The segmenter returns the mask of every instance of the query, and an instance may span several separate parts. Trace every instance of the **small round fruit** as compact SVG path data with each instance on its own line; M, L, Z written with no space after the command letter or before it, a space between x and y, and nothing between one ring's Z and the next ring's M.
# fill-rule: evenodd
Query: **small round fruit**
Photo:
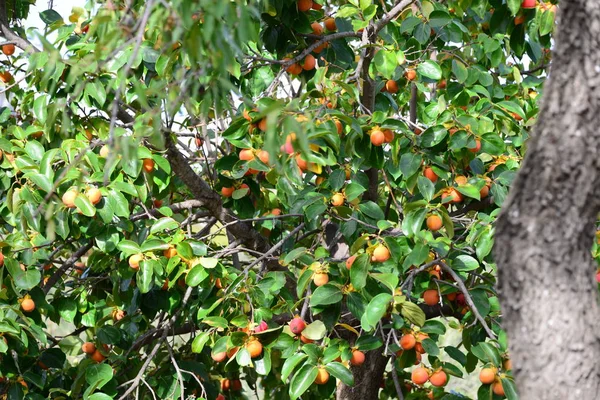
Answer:
M154 170L155 164L154 160L150 158L147 158L143 160L143 169L148 173L152 172Z
M110 152L110 149L108 145L103 145L105 146L102 146L99 153L100 157L105 158L107 158Z
M25 312L32 312L36 307L35 303L32 299L28 298L25 298L21 303L21 309Z
M423 298L426 304L430 306L433 306L439 303L439 299L440 300L438 291L434 289L428 289L430 290L426 290L423 294Z
M484 368L480 371L479 378L482 384L490 384L494 382L495 380L497 371L495 367L486 367L488 368Z
M416 344L416 339L414 335L410 333L402 336L400 340L400 346L405 350L409 350L414 348Z
M383 131L384 135L384 139L385 143L390 143L393 141L394 137L394 133L392 130L388 129L384 129Z
M352 351L352 356L350 360L350 364L354 366L361 366L365 361L365 355L362 351L356 350Z
M132 269L137 270L139 269L139 265L142 260L143 260L144 256L141 254L135 254L130 256L128 261L129 265Z
M317 10L317 11L322 9L323 6L315 1L313 0L313 2L312 9Z
M0 251L0 266L1 268L4 264L4 256Z
M430 231L437 231L442 228L443 224L442 223L442 218L437 215L432 215L427 218L426 223L427 226Z
M13 80L13 76L12 75L9 71L5 71L0 73L0 81L2 81L4 83L8 83L12 81Z
M99 189L94 187L92 187L86 192L86 196L90 202L94 205L95 205L100 202L101 198L102 200L102 195Z
M308 162L302 158L300 154L298 154L297 156L296 154L295 160L300 170L305 171L308 169Z
M255 339L246 343L245 347L246 349L249 353L252 359L260 356L261 355L263 351L263 347L260 341Z
M526 9L531 9L536 7L536 0L523 0L521 6L521 8Z
M321 24L317 22L313 22L311 25L312 31L313 29L313 34L317 35L321 35L323 32L323 28Z
M405 75L407 79L407 80L412 81L415 79L416 79L417 74L416 71L411 69L406 71Z
M315 379L314 383L318 385L322 385L328 382L330 376L326 369L324 368L320 368L319 367L317 376Z
M218 394L218 395L215 400L226 400L226 398L222 395L224 394Z
M411 375L411 379L413 383L418 385L422 385L428 381L429 377L429 371L427 368L421 367L417 367L412 371Z
M239 379L235 379L231 381L231 390L234 391L238 391L242 390L242 384L240 380Z
M269 164L269 154L268 152L264 150L260 150L258 154L258 156L259 160L265 164Z
M381 146L384 142L385 144L385 135L382 130L376 129L371 132L370 139L371 143L375 146Z
M505 359L503 363L503 368L505 371L509 371L512 370L512 363L510 359Z
M123 319L127 314L124 310L118 309L117 309L113 311L113 320L115 321L119 321Z
M62 197L62 201L65 206L69 208L75 208L75 204L74 202L77 196L78 196L78 192L74 190L71 189L64 193Z
M309 344L314 343L314 340L308 338L301 334L300 337L300 341L305 344Z
M245 161L250 161L254 159L254 154L252 150L253 149L244 149L240 151L239 155L239 159Z
M239 347L234 347L230 349L226 352L226 354L228 358L232 358L236 355L239 350Z
M169 248L164 250L163 255L167 258L169 259L174 257L178 254L176 249L175 248L175 247L170 246Z
M345 264L347 269L350 270L353 264L357 257L355 254L347 259Z
M293 75L299 75L303 70L302 66L300 64L296 63L292 64L285 70L289 73Z
M337 119L335 119L334 122L335 123L338 135L341 135L343 132L343 126L342 122Z
M98 363L100 363L105 360L105 356L97 350L91 355L91 359Z
M87 354L93 354L97 350L95 345L93 343L89 342L85 342L81 347L83 352Z
M479 152L481 148L481 141L478 139L476 139L476 144L474 148L470 148L469 151L475 153Z
M423 175L433 183L437 182L438 178L438 177L431 167L426 167L423 172Z
M383 262L387 261L390 257L390 253L387 247L383 245L379 244L375 249L373 253L373 256L376 262Z
M253 330L257 333L259 333L268 330L268 326L266 322L265 321L261 321L259 325Z
M505 392L503 387L501 381L497 381L493 383L492 389L493 393L499 396L505 396Z
M439 89L445 89L447 85L447 81L444 79L443 79L438 82L437 87Z
M8 56L14 54L15 50L15 45L13 44L7 44L2 46L2 53Z
M455 189L453 188L448 188L444 193L443 192L441 197L443 203L446 198L451 198L450 202L453 203L460 203L463 199L463 198L462 194ZM449 202L444 202L447 203Z
M517 15L514 19L514 25L517 26L523 24L525 21L525 16L523 15Z
M233 187L223 187L221 190L221 194L225 197L231 197L236 188Z
M313 281L315 284L315 285L319 287L324 285L328 283L329 282L329 278L328 274L324 273L317 273L313 275Z
M306 324L301 317L296 317L291 320L289 324L291 332L297 335L301 333L306 327Z
M257 126L258 126L259 130L262 130L260 131L265 132L267 129L267 120L266 118L262 118L259 122Z
M228 379L223 379L221 383L221 389L224 391L229 391L231 387L231 381Z
M327 30L333 32L337 30L337 28L336 23L334 18L326 18L324 22L324 24Z
M398 86L395 80L388 80L385 85L385 87L386 91L390 93L395 94L398 92Z
M430 383L434 386L438 387L442 387L446 385L448 379L447 375L444 371L440 370L441 371L434 372L429 378Z
M489 194L489 190L490 190L489 186L485 185L480 191L480 198L482 199L486 198Z
M298 0L297 3L298 11L303 12L305 12L311 9L313 5L313 1L311 0Z
M343 194L339 193L337 193L333 195L331 199L331 204L336 207L340 206L344 204L344 198Z
M308 71L314 69L316 65L316 61L315 57L309 54L305 57L302 67L303 69Z

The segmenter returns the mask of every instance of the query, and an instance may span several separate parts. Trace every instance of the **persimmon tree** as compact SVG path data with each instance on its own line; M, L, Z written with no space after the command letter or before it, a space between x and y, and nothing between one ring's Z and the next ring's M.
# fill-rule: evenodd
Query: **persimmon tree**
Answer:
M451 388L475 373L474 399L517 399L495 285L497 273L492 254L495 221L524 154L529 130L538 115L537 99L548 67L556 6L550 3L468 0L443 2L298 0L228 1L94 1L66 16L51 9L41 12L44 30L23 29L31 3L0 1L2 91L9 101L0 111L0 219L0 336L0 395L12 399L242 398L253 391L265 399L465 399Z

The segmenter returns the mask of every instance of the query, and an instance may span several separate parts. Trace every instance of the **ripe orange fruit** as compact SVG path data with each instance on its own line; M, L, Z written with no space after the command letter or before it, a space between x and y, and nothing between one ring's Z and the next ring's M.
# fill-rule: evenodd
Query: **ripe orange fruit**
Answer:
M303 12L305 12L311 9L313 5L313 1L311 0L298 0L297 3L297 5L298 11Z
M460 203L463 199L463 198L462 194L455 189L453 188L448 188L444 193L443 192L441 197L443 203L446 198L451 198L451 203Z
M303 69L301 65L297 63L293 63L295 64L292 64L285 70L289 73L293 75L299 75L302 71Z
M505 371L509 371L512 370L512 363L510 359L505 359L503 363L503 368Z
M443 79L438 82L437 87L439 89L445 89L447 85L447 83L445 79Z
M94 187L92 187L86 192L86 196L90 202L94 205L95 205L100 202L101 198L102 200L102 195L99 189Z
M164 250L163 254L166 258L170 258L174 257L178 254L176 249L175 248L175 247L170 246L169 248Z
M414 335L410 333L402 336L400 340L400 346L405 350L409 350L414 348L416 344L416 339Z
M7 83L11 82L13 78L12 74L8 71L3 71L5 72L0 73L0 81L4 82L2 83Z
M0 266L1 268L4 264L4 256L0 251Z
M82 346L81 348L84 353L88 354L92 354L96 351L96 347L93 343L89 342L85 342Z
M423 298L426 304L430 306L433 306L439 303L440 298L439 297L438 291L434 289L428 289L430 290L426 290L423 294Z
M323 28L321 24L317 22L313 22L311 25L312 31L313 29L313 34L317 35L321 35L323 32Z
M497 381L493 384L492 389L493 393L500 396L505 396L505 392L502 385L501 381Z
M395 80L388 80L385 85L385 87L386 91L390 93L395 94L398 92L398 86Z
M240 391L242 388L242 384L240 380L239 379L235 379L231 381L231 390L234 391Z
M376 129L372 131L371 132L370 139L371 143L375 146L381 146L385 141L385 134L380 129Z
M330 17L325 19L324 24L327 30L333 32L337 30L335 19Z
M82 275L84 273L85 269L85 264L81 262L78 262L74 264L74 267L75 271L78 275Z
M481 370L479 376L481 383L485 384L489 384L493 383L496 377L497 369L494 367L486 367Z
M223 187L221 190L221 194L225 197L231 197L236 188L233 187Z
M35 302L31 299L29 298L25 298L21 303L21 309L25 312L30 312L34 310L36 306L35 307Z
M466 176L462 175L458 175L460 176L456 176L454 180L457 185L460 186L467 184L468 180Z
M352 353L352 356L350 360L350 364L354 366L358 366L362 365L365 361L366 356L363 352L358 350L354 350Z
M308 338L301 334L300 337L300 341L305 344L315 343L314 342L314 340Z
M421 367L417 367L412 371L411 375L411 379L414 384L421 385L427 382L429 378L429 371L427 368Z
M126 315L126 312L123 310L119 309L115 309L112 314L113 320L115 321L119 321L123 319Z
M334 122L336 126L338 135L341 135L343 132L343 124L337 119L335 119Z
M486 198L489 194L489 190L490 190L489 186L485 185L480 191L480 198L482 199Z
M478 139L476 139L476 144L474 148L470 148L469 151L475 153L479 152L481 148L481 141Z
M228 379L224 379L221 383L221 387L223 391L227 391L230 390L231 386L231 381Z
M328 382L330 376L326 369L322 367L318 369L318 373L316 378L315 379L314 383L318 385L320 385L324 384Z
M260 150L258 154L258 158L261 159L259 160L265 164L269 164L269 153L265 150Z
M105 360L105 356L97 350L95 350L95 352L91 354L91 359L98 363L100 363Z
M239 349L238 347L234 347L230 349L226 352L228 358L233 358L237 353Z
M148 173L152 172L154 170L155 164L154 160L150 158L145 158L147 159L143 159L143 169Z
M318 3L315 1L313 1L312 9L317 10L317 11L322 9L322 5Z
M313 275L313 281L317 287L322 286L328 283L329 281L329 277L327 273L317 273Z
M308 71L314 69L316 65L316 60L313 55L308 54L305 58L302 67L303 69Z
M432 215L427 218L426 223L427 226L430 231L437 231L442 228L443 225L442 220L438 215Z
M129 265L132 269L137 270L139 269L139 265L140 263L144 258L143 254L135 254L130 256L128 261Z
M249 161L254 159L254 154L252 150L253 149L244 149L240 151L239 155L239 159L245 161Z
M2 46L2 51L5 55L9 56L15 53L15 45L13 44L7 44Z
M394 133L392 130L388 129L384 129L383 131L384 135L384 139L385 143L390 143L393 141L394 137Z
M354 262L357 257L355 254L347 259L345 264L347 269L350 270Z
M522 15L517 15L514 19L514 25L517 26L524 23L525 21L525 17Z
M258 123L258 128L263 132L265 132L267 129L267 120L266 118L262 118Z
M74 202L77 196L78 196L78 192L73 189L71 189L64 193L62 197L62 201L65 206L69 208L73 208L75 207L75 203Z
M331 204L336 207L340 206L344 204L344 195L340 193L337 193L333 195L331 199Z
M290 321L289 325L291 332L295 334L299 334L306 328L306 324L300 316L294 318Z
M439 371L435 372L429 377L429 379L430 383L434 386L439 387L444 387L447 382L448 378L446 373L442 370Z
M381 244L374 249L373 256L375 262L383 262L387 261L390 257L390 253L387 247Z
M412 70L407 70L405 73L405 78L406 76L407 80L411 81L415 79L416 79L417 74L416 71L411 69Z
M216 362L221 362L227 359L227 352L218 352L220 353L215 353L211 354L211 358Z
M438 177L431 167L426 167L424 170L423 175L433 183L437 182L438 178Z
M304 172L308 167L308 162L302 158L300 154L297 154L295 158L297 164L301 171Z
M246 343L245 347L246 349L249 353L252 359L260 356L261 355L263 351L263 347L260 341L256 339L253 339Z
M217 395L216 400L226 400L226 398L222 395L224 394L218 394L218 397Z

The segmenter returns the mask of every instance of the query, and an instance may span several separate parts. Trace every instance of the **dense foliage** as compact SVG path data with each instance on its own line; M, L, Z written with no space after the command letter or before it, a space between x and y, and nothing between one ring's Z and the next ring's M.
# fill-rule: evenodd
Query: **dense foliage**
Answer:
M481 369L477 399L517 398L510 373L505 333L500 328L500 308L494 291L495 267L491 254L495 220L524 152L528 129L538 113L537 100L548 63L556 5L493 0L399 2L356 0L166 1L94 2L66 17L48 9L41 14L45 29L25 31L21 22L29 13L29 1L2 2L0 27L5 38L0 77L8 103L0 111L0 200L0 280L0 394L11 399L124 398L243 398L242 385L268 399L333 399L338 384L350 385L366 366L364 353L378 352L392 359L381 382L380 398L431 399L465 398L444 388ZM440 342L449 331L459 331L457 343Z

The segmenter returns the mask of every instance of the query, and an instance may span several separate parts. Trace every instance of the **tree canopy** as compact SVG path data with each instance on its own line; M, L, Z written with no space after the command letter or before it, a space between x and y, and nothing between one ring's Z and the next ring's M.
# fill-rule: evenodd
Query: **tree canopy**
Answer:
M549 63L556 4L526 0L374 1L363 0L93 1L65 16L51 9L41 12L44 28L24 29L31 1L0 2L0 29L3 36L0 81L7 100L0 110L0 337L0 395L10 399L79 399L174 398L235 399L256 391L264 399L517 399L495 285L497 274L492 253L496 219L524 155Z

